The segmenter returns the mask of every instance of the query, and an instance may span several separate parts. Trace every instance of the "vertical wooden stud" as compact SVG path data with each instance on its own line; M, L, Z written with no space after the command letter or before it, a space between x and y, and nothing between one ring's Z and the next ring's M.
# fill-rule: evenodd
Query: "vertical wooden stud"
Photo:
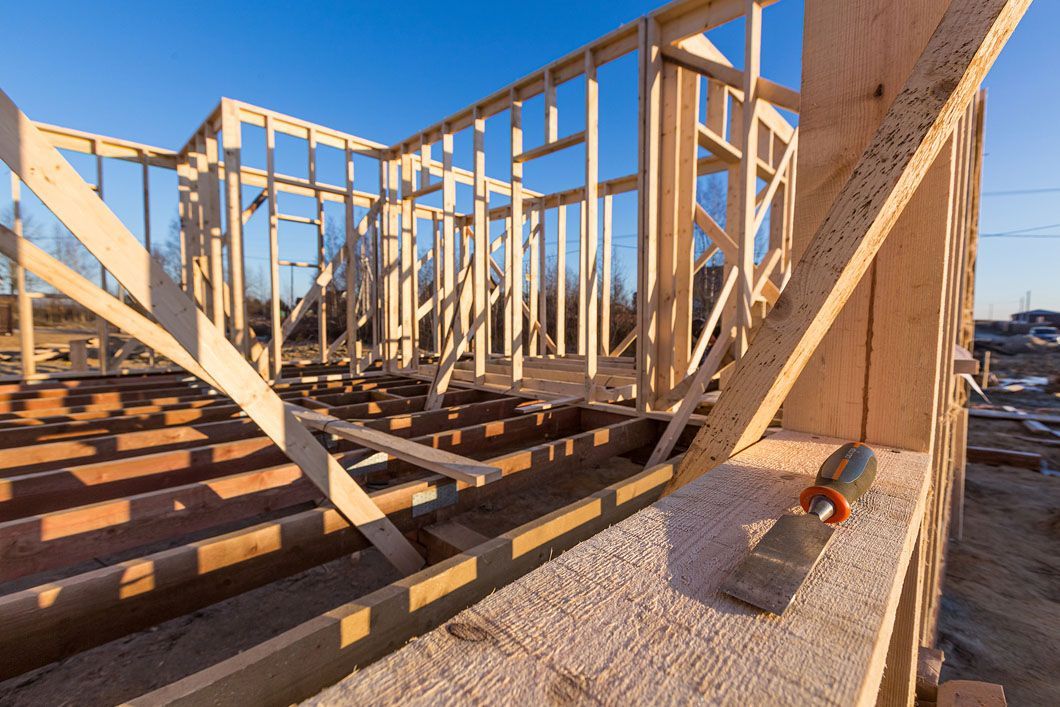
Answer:
M230 312L233 344L247 357L252 352L246 313L243 238L241 169L242 131L238 106L228 99L222 99L222 137L225 167L226 213L230 290Z
M360 301L360 291L364 286L363 278L360 283L357 276L360 272L361 261L357 254L357 243L355 239L354 185L355 173L351 141L347 139L344 144L345 181L346 191L344 202L344 246L346 250L345 286L346 290L346 346L349 359L349 369L351 374L360 372L359 340L358 311L357 305Z
M557 276L556 311L555 315L556 321L556 355L562 357L566 355L566 222L566 205L561 203L557 208Z
M514 158L523 152L522 105L517 90L512 89L510 103L511 158L511 219L506 247L506 277L509 284L509 296L506 302L506 314L511 351L512 388L521 386L523 374L523 284L524 280L522 236L523 230L523 164Z
M610 356L611 326L612 259L612 194L608 192L603 197L604 210L603 208L602 279L600 305L600 351L603 356Z
M13 270L16 291L21 363L21 372L24 378L36 374L34 332L32 302L26 288L25 268L12 261L10 266ZM16 173L12 172L10 178L12 204L13 230L20 238L24 237L21 207L21 182Z
M761 7L756 0L746 0L745 23L745 49L743 79L744 101L743 105L742 150L739 172L737 221L731 234L737 239L738 255L738 275L736 317L737 332L733 353L739 358L748 348L753 324L752 295L754 275L755 213L757 188L758 132L758 78L760 69L761 27Z
M477 107L474 114L473 156L474 183L473 226L474 249L473 256L473 320L472 325L474 349L473 353L475 382L480 385L485 382L486 365L488 352L488 343L489 275L487 267L487 259L489 255L489 224L487 210L487 191L485 169L485 121Z
M585 52L585 75L586 79L585 128L585 218L587 250L586 254L588 287L586 315L582 325L586 331L586 365L585 398L590 400L597 372L599 347L597 326L599 307L598 256L598 181L599 177L598 160L598 96L599 92L595 59L591 50Z
M658 362L657 358L659 301L657 266L659 251L658 233L659 213L659 182L658 178L660 149L659 125L661 104L662 64L658 22L650 17L643 19L638 30L639 78L640 87L638 106L638 252L636 305L637 309L637 353L636 357L638 393L637 406L639 413L651 410L659 394L656 386Z
M269 267L271 296L270 301L270 317L271 333L269 366L272 379L278 378L282 365L282 342L281 335L282 325L280 293L278 226L278 206L277 201L278 193L275 186L275 130L271 115L265 116L266 141L266 154L268 206Z

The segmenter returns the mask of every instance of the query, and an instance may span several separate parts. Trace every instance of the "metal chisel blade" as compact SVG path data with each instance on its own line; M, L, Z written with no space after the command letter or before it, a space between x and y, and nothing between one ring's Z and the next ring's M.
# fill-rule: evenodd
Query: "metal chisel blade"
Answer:
M806 577L817 563L834 531L833 527L822 522L813 514L784 515L767 533L748 556L722 584L721 590L736 598L777 615L782 615Z

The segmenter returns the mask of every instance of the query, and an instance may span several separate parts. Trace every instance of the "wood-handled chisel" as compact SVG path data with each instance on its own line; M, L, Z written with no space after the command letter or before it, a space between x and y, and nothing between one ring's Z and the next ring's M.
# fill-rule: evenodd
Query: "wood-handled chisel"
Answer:
M875 453L863 443L847 443L838 448L823 464L818 473L814 484L801 492L800 502L805 514L783 516L766 534L750 554L722 584L721 590L736 598L777 615L783 614L805 578L817 563L834 531L833 525L844 521L851 515L851 507L870 487L877 473L877 459Z

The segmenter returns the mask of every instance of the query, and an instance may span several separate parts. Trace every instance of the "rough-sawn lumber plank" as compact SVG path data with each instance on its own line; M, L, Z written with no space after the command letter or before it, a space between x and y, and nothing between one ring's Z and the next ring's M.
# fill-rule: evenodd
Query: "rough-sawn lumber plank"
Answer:
M1031 0L954 0L915 66L803 256L782 295L768 316L688 451L667 492L682 486L758 440L856 287L944 143L950 137L961 115L1029 4Z
M823 557L783 617L770 616L718 592L719 584L782 513L795 509L797 493L811 481L823 459L842 441L783 431L756 444L703 477L486 598L437 629L317 696L312 704L543 704L557 701L614 704L684 704L703 701L731 704L866 704L875 702L902 584L925 504L930 456L879 448L879 478L847 522L839 526Z

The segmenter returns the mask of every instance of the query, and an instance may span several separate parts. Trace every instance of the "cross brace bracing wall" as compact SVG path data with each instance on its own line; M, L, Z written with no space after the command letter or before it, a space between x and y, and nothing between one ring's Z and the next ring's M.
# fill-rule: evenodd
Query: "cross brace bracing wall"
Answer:
M0 596L0 613L20 628L0 648L17 673L358 549L374 545L407 579L145 699L148 703L236 693L280 661L299 674L287 692L269 689L271 701L304 698L581 540L740 453L760 439L784 403L783 426L801 434L863 439L932 458L925 510L908 516L916 541L891 568L904 600L883 622L898 666L916 645L932 645L952 488L963 463L964 392L953 376L953 346L967 345L984 101L973 92L1026 3L932 2L891 56L869 46L851 60L839 17L858 28L873 1L809 3L802 95L760 75L763 1L679 0L592 43L391 146L226 98L177 152L32 122L5 95L0 106L0 156L11 170L13 202L27 186L101 264L99 286L25 239L18 207L12 227L0 229L0 250L14 261L21 321L31 320L26 270L98 315L99 371L52 378L33 371L33 326L21 326L23 377L4 389L0 540L6 581L73 566L84 559L170 539L176 549ZM479 498L624 455L642 467L566 507L479 543L453 527L429 529ZM600 68L628 57L636 66L635 172L600 176ZM151 254L151 169L177 173L180 253L173 277ZM102 203L104 159L135 161L143 171L144 238L139 239ZM619 199L634 205L635 297L619 299L615 228ZM562 152L574 156L576 188L535 191L526 166ZM257 220L264 220L268 287L265 294L248 287L247 238ZM739 70L709 42L705 31L742 17L746 42ZM190 542L184 535L279 508L281 519ZM114 375L138 345L175 368ZM509 136L504 172L486 173L486 129ZM309 291L284 303L281 277L295 269L310 270ZM95 155L94 183L88 185L55 149ZM854 102L822 67L842 63L848 85L883 87ZM290 343L315 315L314 360L290 353ZM340 643L323 661L297 659L321 635ZM279 171L280 144L305 155L303 174ZM923 61L943 61L951 81L929 91ZM300 261L281 258L282 244L310 240L314 257ZM882 689L901 696L908 671L885 674ZM542 111L540 133L524 129L524 107ZM862 168L833 169L837 156L862 154ZM325 181L322 164L337 157L343 179ZM723 185L716 201L701 198L704 179ZM561 106L582 129L559 134ZM565 85L579 85L577 102L561 101ZM458 165L456 143L470 144L469 160ZM76 627L61 642L46 626ZM897 218L905 208L919 220L914 228ZM263 168L249 143L262 137ZM453 556L440 563L430 549L442 546ZM263 557L267 537L283 539ZM298 503L330 502L307 512ZM126 339L112 355L108 339ZM868 118L843 122L856 109Z
M629 55L643 54L635 23L553 64L412 138L391 147L226 98L178 153L128 143L124 151L106 151L107 138L92 136L78 142L71 131L54 128L50 134L56 146L96 155L141 161L177 170L179 185L181 285L243 354L274 378L284 356L284 344L310 311L316 313L316 361L348 359L353 370L380 359L388 369L434 375L439 393L454 379L586 396L603 401L638 398L641 410L671 410L688 389L692 373L706 360L722 379L789 275L797 130L775 109L798 110L798 94L751 73L738 70L700 33L663 52L663 120L674 122L676 130L658 130L666 175L653 177L651 200L671 181L681 189L678 211L659 209L659 238L645 238L642 175L634 173L599 179L598 68ZM636 242L635 302L612 303L615 252L613 203L621 194L637 204ZM268 277L267 317L257 333L248 321L244 233L252 219L267 219ZM522 176L527 164L564 150L582 151L584 187L549 193L532 190ZM485 129L490 119L512 137L507 173L486 173ZM569 82L581 83L585 98L570 107L586 122L583 130L559 137L559 90ZM545 135L525 135L537 147L523 150L522 105L538 97L543 106ZM315 230L315 258L299 261L281 258L282 242L307 236L295 223ZM294 268L309 268L314 276L307 292L295 302L283 302L282 276ZM288 138L287 150L304 150L305 177L276 170L277 135ZM334 185L318 176L318 152L339 151L346 181ZM344 247L327 256L325 203L343 207L335 224L344 231ZM265 169L246 165L244 132L264 129ZM721 175L713 205L697 203L697 176ZM454 141L470 132L473 145L468 166L456 165ZM754 117L743 118L743 94L749 80L760 92ZM542 359L567 358L575 375L552 376ZM329 331L328 302L345 307L344 330ZM470 211L456 210L457 184L472 188ZM355 158L363 158L376 174L355 175ZM607 375L615 363L633 364L636 371ZM632 156L637 134L624 137ZM428 205L437 191L442 206ZM612 318L616 306L627 316ZM102 369L115 362L104 355Z

